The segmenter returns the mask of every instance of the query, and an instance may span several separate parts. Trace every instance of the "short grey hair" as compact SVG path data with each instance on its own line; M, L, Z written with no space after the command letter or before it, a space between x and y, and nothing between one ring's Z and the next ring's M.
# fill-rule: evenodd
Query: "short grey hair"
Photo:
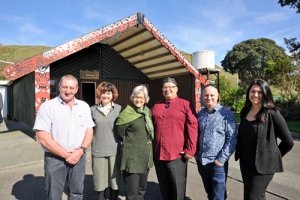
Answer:
M60 87L64 79L69 80L75 81L76 83L77 88L78 86L78 82L77 78L72 75L68 74L70 75L65 75L60 79L59 86Z
M150 96L149 98L147 87L144 85L141 85L137 86L134 88L130 97L131 101L133 101L133 97L140 93L141 92L143 92L145 97L145 103L148 103L150 99Z

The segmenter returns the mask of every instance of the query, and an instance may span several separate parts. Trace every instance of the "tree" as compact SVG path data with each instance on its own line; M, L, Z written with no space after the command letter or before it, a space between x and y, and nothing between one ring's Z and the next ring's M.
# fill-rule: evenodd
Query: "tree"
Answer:
M272 61L268 62L268 66L266 70L269 74L273 76L272 81L271 79L271 84L275 85L280 94L283 98L284 101L291 102L299 102L300 98L299 90L300 80L300 69L299 62L295 61L292 57L285 56L287 57L282 57L274 61Z
M256 39L252 39L241 42L235 45L232 50L228 51L225 57L221 62L221 64L225 71L232 73L232 74L237 73L240 80L244 80L240 84L241 87L245 88L256 78L260 78L264 79L268 81L270 77L268 73L265 70L268 66L267 62L271 61L275 61L276 59L281 57L286 56L284 48L277 45L273 40L265 38L260 38Z
M289 7L293 8L298 10L295 12L300 13L300 0L279 0L278 2L282 7L287 6L291 6Z
M297 38L293 38L289 39L284 38L285 43L287 46L287 47L292 55L298 57L298 60L300 57L300 42L296 42ZM286 6L290 6L291 8L296 9L296 13L300 13L300 0L279 0L278 2L282 7Z
M221 103L222 105L231 107L233 111L240 111L244 104L243 97L244 93L245 95L245 91L242 87L234 88L228 79L224 76L220 76L219 80L220 82L220 89ZM218 80L217 79L216 84L218 84Z
M230 94L233 88L231 83L228 79L227 80L225 76L220 76L219 79L219 83L217 79L215 83L220 85L220 93L221 101L222 105L231 106L232 104L232 102Z
M300 60L300 42L297 42L296 39L298 38L294 38L288 39L284 38L285 44L286 44L288 49L291 54L291 57L292 55L293 59L298 60Z

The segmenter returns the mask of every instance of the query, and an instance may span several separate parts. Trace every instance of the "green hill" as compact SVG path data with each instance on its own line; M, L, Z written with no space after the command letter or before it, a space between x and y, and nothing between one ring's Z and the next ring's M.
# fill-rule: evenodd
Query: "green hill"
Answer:
M0 60L14 63L31 57L37 54L48 50L52 48L51 47L43 46L28 46L12 45L8 45L4 46L0 45ZM9 65L9 63L0 62L0 80L6 80L2 72L3 68Z

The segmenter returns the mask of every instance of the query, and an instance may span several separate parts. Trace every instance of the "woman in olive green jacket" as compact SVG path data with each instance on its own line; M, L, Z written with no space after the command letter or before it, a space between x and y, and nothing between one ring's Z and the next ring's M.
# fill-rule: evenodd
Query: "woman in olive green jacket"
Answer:
M116 127L117 134L122 143L121 150L121 169L125 183L126 197L127 200L142 200L146 191L148 174L150 169L153 165L153 153L151 140L152 142L154 135L150 109L145 105L149 100L148 92L146 86L141 85L134 88L131 97L132 105L128 105L120 114L117 120Z

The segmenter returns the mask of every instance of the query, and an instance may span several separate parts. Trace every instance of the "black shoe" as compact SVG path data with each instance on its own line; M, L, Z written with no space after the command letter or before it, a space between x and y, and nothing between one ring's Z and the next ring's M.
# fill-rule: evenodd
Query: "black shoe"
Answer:
M118 200L118 198L119 190L113 190L111 187L110 190L110 200Z

